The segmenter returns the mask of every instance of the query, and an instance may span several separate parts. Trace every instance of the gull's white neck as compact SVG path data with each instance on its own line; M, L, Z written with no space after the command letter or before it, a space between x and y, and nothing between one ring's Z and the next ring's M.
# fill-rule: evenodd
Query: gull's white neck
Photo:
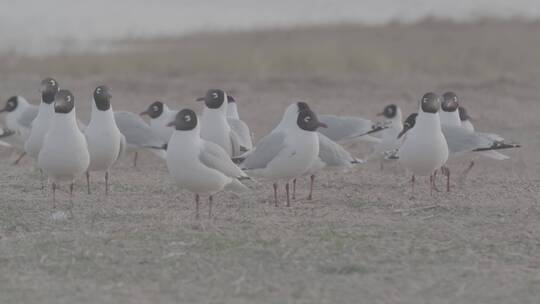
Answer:
M459 113L457 110L452 112L440 111L440 116L441 124L445 125L454 126L460 126L462 125L461 121L459 117Z

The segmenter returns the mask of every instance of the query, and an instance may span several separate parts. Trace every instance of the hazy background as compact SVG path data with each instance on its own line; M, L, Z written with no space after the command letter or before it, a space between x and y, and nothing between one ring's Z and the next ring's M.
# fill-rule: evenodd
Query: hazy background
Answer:
M0 23L0 52L20 53L33 55L48 54L59 51L83 51L87 52L102 51L107 49L106 41L127 38L145 38L159 36L174 36L180 34L203 31L243 30L302 25L342 23L361 23L371 25L393 22L413 22L430 16L458 21L462 21L488 17L499 18L510 18L515 17L536 18L540 17L540 7L537 0L478 0L474 1L462 0L365 0L361 1L355 0L277 0L273 1L241 0L218 1L212 0L159 0L150 2L138 0L119 0L115 1L99 0L87 1L53 0L48 1L32 0L19 1L11 0L0 0Z

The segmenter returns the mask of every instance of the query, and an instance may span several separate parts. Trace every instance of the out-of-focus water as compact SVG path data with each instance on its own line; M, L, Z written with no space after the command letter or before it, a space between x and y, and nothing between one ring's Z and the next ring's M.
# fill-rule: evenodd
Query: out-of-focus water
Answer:
M98 51L106 49L106 41L124 38L132 38L183 34L191 32L242 29L242 30L312 24L348 22L371 24L381 24L393 21L410 22L429 16L441 17L462 21L483 17L499 17L504 18L515 17L536 18L540 17L540 0L271 0L90 0L86 1L74 0L0 0L0 52L18 52L35 55L61 51Z

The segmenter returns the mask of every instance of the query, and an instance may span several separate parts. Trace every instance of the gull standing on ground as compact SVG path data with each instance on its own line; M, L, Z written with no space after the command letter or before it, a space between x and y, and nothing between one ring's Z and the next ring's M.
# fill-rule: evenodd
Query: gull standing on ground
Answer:
M149 127L147 123L138 115L131 112L123 111L116 111L114 114L116 124L121 133L125 138L127 146L126 153L133 152L135 153L134 160L134 167L137 167L138 150L148 150L162 159L166 159L166 147L167 143L159 137L157 133Z
M232 131L237 134L239 141L241 146L245 147L249 152L253 147L252 139L252 135L249 128L247 124L239 118L238 110L236 101L233 96L227 95L228 100L227 111L227 121L230 126Z
M37 159L43 143L45 135L47 134L52 117L55 116L55 107L53 103L56 95L59 89L58 82L52 78L46 78L41 83L41 89L42 97L37 116L35 118L32 123L30 134L24 146L25 151L32 159Z
M53 204L56 202L55 191L56 193L57 183L64 182L70 183L70 198L73 194L73 186L74 180L86 171L90 162L90 158L85 137L78 127L75 110L74 97L70 91L66 90L59 90L54 101L54 114L51 120L50 127L46 135L38 156L38 165L44 172L52 182Z
M123 153L126 143L124 136L120 132L115 122L114 113L110 101L112 96L110 90L107 86L101 85L94 90L93 97L91 117L90 121L84 132L88 146L88 150L90 157L90 163L86 173L88 194L90 194L90 172L95 171L105 171L105 194L108 195L109 183L109 172L111 167L121 155Z
M5 122L8 129L14 132L13 136L6 137L3 141L8 145L13 147L21 152L14 164L18 164L19 162L26 154L24 150L24 145L30 134L32 121L34 120L38 113L38 107L29 103L23 96L13 96L8 99L4 108L0 110L0 113L7 112Z
M274 130L259 141L253 150L249 152L241 165L243 169L248 170L249 176L257 176L273 180L274 196L274 204L278 206L277 193L278 186L277 181L281 179L286 181L287 206L290 206L289 187L289 181L302 175L307 172L319 155L319 138L316 132L319 127L327 127L324 123L320 122L314 112L310 110L306 103L302 102L292 104L288 107L280 123Z
M403 136L406 132L403 142L397 153L400 162L413 174L411 179L412 191L414 195L415 176L430 176L430 192L432 192L434 185L434 172L445 164L448 158L449 151L446 140L442 132L439 114L440 104L439 97L435 94L431 92L424 94L420 101L419 113L415 123L411 126L407 125L400 134L399 137Z
M168 124L176 129L169 141L167 152L167 166L170 174L178 185L182 188L189 190L195 194L196 215L199 216L199 199L200 195L209 194L209 205L208 214L210 218L212 214L213 194L223 190L229 190L239 192L248 190L249 189L240 182L241 179L248 179L248 176L238 167L233 163L226 151L216 144L212 142L205 140L200 137L200 126L195 112L189 109L184 109L179 111L174 120Z
M238 135L232 131L227 120L227 95L223 90L217 89L212 89L207 91L206 95L197 99L197 101L204 101L205 105L201 117L201 131L200 129L201 138L215 143L220 146L232 157L238 156L247 151L247 148L241 146Z
M456 94L452 92L446 92L443 96L441 116L442 131L447 141L451 158L455 158L464 155L470 155L470 152L474 152L479 155L497 160L502 160L509 159L509 157L494 150L516 148L520 145L505 143L501 136L494 134L483 133L472 131L468 128L464 127L460 118L459 110L459 100ZM443 171L447 178L447 191L450 191L450 169L445 165ZM469 167L465 170L464 174L468 173L474 165L474 161L471 161Z
M166 142L168 142L173 132L174 128L172 127L168 127L167 124L174 120L176 115L178 111L171 110L166 104L160 101L155 101L144 111L140 113L140 116L148 115L150 118L150 127L157 133L160 138Z

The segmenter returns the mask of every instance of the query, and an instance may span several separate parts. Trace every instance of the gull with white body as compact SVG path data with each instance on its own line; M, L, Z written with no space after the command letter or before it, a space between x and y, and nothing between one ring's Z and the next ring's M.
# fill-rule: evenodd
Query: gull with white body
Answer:
M248 153L244 161L242 162L241 167L246 170L250 176L255 176L265 178L274 181L273 185L274 191L274 201L276 206L278 205L277 192L278 185L277 180L285 180L285 187L287 195L287 206L290 206L289 187L289 181L302 175L307 172L316 160L319 154L319 138L316 132L319 127L325 127L325 124L319 121L316 114L310 110L306 103L302 102L292 104L288 107L280 123L274 130L260 140L256 145L253 150Z
M205 105L200 119L201 128L200 133L202 138L215 143L224 149L230 157L235 157L240 155L247 151L247 148L241 146L239 137L236 133L232 131L227 119L227 95L223 90L217 89L212 89L207 91L206 95L197 99L197 101L203 101Z
M413 194L414 191L415 176L430 176L430 192L434 187L434 179L433 175L435 171L443 166L446 162L449 154L447 142L442 132L439 114L440 104L439 98L435 93L430 92L423 95L420 101L420 105L417 118L414 125L406 124L399 137L405 135L403 142L397 153L400 162L413 174L411 181Z
M87 141L90 158L90 163L86 173L88 194L90 194L90 172L97 171L105 173L105 193L107 196L109 189L109 172L111 167L123 153L126 143L125 137L121 133L116 124L113 110L110 101L112 96L110 90L107 86L101 85L94 90L93 95L91 119L84 132Z
M197 115L190 109L184 109L178 112L174 120L167 125L175 128L169 142L167 152L167 166L170 174L178 186L183 189L189 190L195 194L196 213L198 218L199 212L199 203L200 195L209 195L209 205L208 214L211 218L212 212L213 195L223 190L228 190L236 192L241 192L249 189L240 182L240 180L249 178L242 170L233 163L226 151L216 144L201 138L200 133L201 126L198 121Z
M66 182L70 184L70 197L73 193L73 184L75 179L84 174L88 168L90 161L90 157L86 140L84 135L79 129L77 122L75 110L75 99L71 92L67 90L59 90L55 97L54 104L54 113L51 121L49 130L47 132L38 156L38 165L52 182L53 204L56 202L55 193L58 183L62 182Z

